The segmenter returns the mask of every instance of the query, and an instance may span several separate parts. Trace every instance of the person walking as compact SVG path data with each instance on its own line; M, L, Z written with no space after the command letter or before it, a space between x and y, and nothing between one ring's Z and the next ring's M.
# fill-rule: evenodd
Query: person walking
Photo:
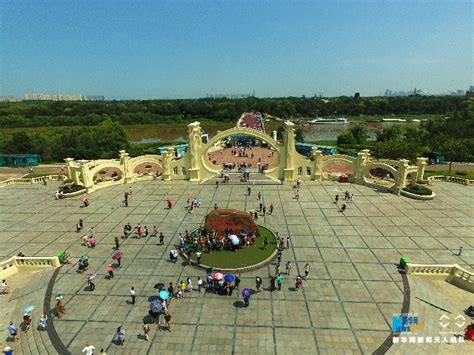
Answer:
M263 203L261 201L259 204L259 212L262 212L263 207Z
M13 323L13 321L10 321L8 328L9 333L13 340L13 342L17 341L18 337L18 333L17 329Z
M136 296L136 292L134 288L135 287L131 287L130 293L131 299L131 304L133 305L135 304Z
M146 341L149 341L149 335L151 331L150 325L149 327L145 322L143 325L144 338L145 336Z
M247 193L249 197L251 194L251 189L249 185L247 188Z
M263 247L265 251L268 246L269 242L269 240L267 236L266 235L264 239L263 246Z
M273 212L274 208L274 204L272 202L269 207L269 214L271 215Z
M285 269L286 267L286 275L290 276L291 268L291 261L288 261L286 264Z
M299 290L302 284L302 280L300 276L297 276L295 283L295 287L296 291L300 291Z
M182 293L182 297L184 297L184 295L186 288L186 283L183 281L182 280L179 286L179 291L180 289Z
M310 267L309 263L306 263L304 266L304 271L305 275L304 278L306 279L310 271Z
M171 331L171 325L170 327L171 316L167 311L165 314L165 323L167 327L167 329L170 333Z
M65 314L66 312L64 307L60 299L59 298L56 302L55 306L58 319L60 319L61 315Z
M290 247L290 236L288 235L286 239L286 248L289 249Z
M258 200L261 200L262 194L259 190L257 197L258 195Z
M93 355L93 353L95 349L95 348L90 342L86 342L85 346L82 351L84 353L87 355Z
M199 265L201 262L201 258L202 254L201 251L198 250L196 253L197 264Z
M263 217L266 213L266 206L263 206L262 211L262 212Z
M163 245L164 243L164 238L165 238L162 232L161 232L159 237L159 241L160 245Z
M248 308L249 304L250 295L245 295L244 298L244 302L246 308L247 306Z
M89 277L88 276L87 281L90 291L94 291L95 289L96 288L94 283L93 282L91 277Z
M218 189L219 185L219 181L217 179L215 185L216 185L216 189Z
M107 271L109 276L108 279L110 280L114 277L113 273L113 269L112 264L109 264L107 267Z
M114 238L115 244L116 251L117 249L118 251L120 247L119 238L117 237Z
M270 283L270 291L274 291L276 288L276 278L275 276L271 276Z
M171 209L172 207L172 201L169 199L166 200L167 202L168 209Z
M277 276L278 291L282 291L281 290L283 279L283 277L281 273Z
M146 225L144 228L144 236L145 238L148 237L149 233L149 231Z
M125 335L126 335L124 330L123 330L120 325L117 329L116 333L117 341L118 345L124 346L125 340Z
M338 204L339 199L339 195L337 194L336 193L335 199L335 203Z
M140 239L142 235L142 228L140 223L139 222L135 228L137 233L137 238Z
M458 256L461 256L463 252L463 246L460 246Z

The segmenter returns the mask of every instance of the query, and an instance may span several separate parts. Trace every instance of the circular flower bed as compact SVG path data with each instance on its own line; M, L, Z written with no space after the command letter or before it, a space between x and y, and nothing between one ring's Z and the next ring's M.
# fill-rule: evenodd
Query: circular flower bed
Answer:
M238 269L245 268L260 264L270 258L277 248L277 241L273 232L263 226L258 226L259 235L255 240L255 245L239 245L234 252L227 242L223 238L222 246L216 250L209 252L205 242L201 247L197 247L198 243L186 243L186 248L191 255L193 262L197 262L196 250L200 248L201 254L200 264L217 269ZM265 247L265 239L269 241Z
M432 190L424 186L418 185L412 185L405 187L403 190L413 194L425 196L429 196L433 194Z

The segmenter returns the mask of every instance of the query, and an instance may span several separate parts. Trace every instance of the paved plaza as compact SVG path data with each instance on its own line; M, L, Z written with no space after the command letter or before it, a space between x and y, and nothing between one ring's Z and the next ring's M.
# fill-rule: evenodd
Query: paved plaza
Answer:
M395 267L400 255L405 255L414 264L457 264L472 272L474 265L474 222L472 214L473 188L441 181L431 187L437 195L433 201L421 202L359 185L331 182L303 182L299 201L295 200L292 185L252 186L251 196L246 195L246 185L202 185L185 182L155 182L133 183L133 192L128 208L120 206L127 185L105 188L89 195L91 206L82 209L79 197L61 200L53 200L58 184L13 186L0 189L0 258L4 259L22 252L28 256L54 256L61 250L68 250L74 258L73 264L60 268L52 293L63 293L66 313L61 319L53 319L60 340L72 354L79 354L87 341L110 354L248 353L255 354L341 354L374 352L390 334L392 315L400 314L404 298L402 278ZM185 298L171 301L170 307L172 332L165 330L152 323L150 342L141 337L143 321L148 319L149 299L158 295L153 286L158 282L174 284L191 276L196 286L197 276L205 277L202 270L168 261L169 251L175 247L178 233L197 228L214 205L250 211L258 208L257 191L262 191L264 204L275 204L274 214L259 218L258 222L285 237L291 234L291 247L283 252L282 264L290 260L293 265L292 275L284 279L282 291L266 291L251 296L249 308L245 308L237 292L230 297L198 292L186 293ZM128 222L133 225L140 223L152 230L155 224L166 237L164 246L158 245L158 238L129 239L122 242L122 267L115 269L113 280L106 280L106 268L115 249L114 236L122 236L123 226ZM33 276L25 291L16 294L15 309L20 309L35 299L40 310L51 271L42 276ZM472 344L395 345L388 352L467 353L473 350ZM15 346L17 353L57 354L48 336L26 333ZM86 284L86 275L77 274L75 262L84 252L90 255L90 272L97 272L96 291L90 292ZM241 274L241 287L255 288L255 276L263 277L265 290L269 285L269 276L276 272L273 264L258 270ZM438 314L411 294L412 305L435 333ZM443 291L466 301L456 303L451 311L458 313L474 301L474 296L444 282ZM75 225L80 218L84 219L84 233L94 226L97 233L97 247L91 250L81 245L83 233L75 233ZM335 194L343 195L346 189L355 195L355 202L342 214L333 202ZM293 290L296 274L302 274L305 263L310 263L311 271L300 292ZM202 197L203 205L190 214L185 210L186 200L197 196ZM117 326L122 326L127 335L125 347L113 343ZM412 282L425 298L432 296L422 281ZM128 304L131 285L137 290L137 304ZM3 345L7 336L6 328L9 318L1 322ZM171 210L166 208L166 197L176 204ZM22 314L11 314L12 320L19 324ZM37 310L33 317L35 326L41 311ZM465 247L462 256L455 255L461 246Z

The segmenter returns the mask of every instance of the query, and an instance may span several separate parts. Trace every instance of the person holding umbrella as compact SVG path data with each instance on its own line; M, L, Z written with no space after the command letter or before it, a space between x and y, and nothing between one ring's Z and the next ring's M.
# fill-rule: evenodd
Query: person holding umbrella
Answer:
M122 266L121 265L121 259L123 255L123 252L119 251L117 251L117 252L113 254L112 259L116 260L118 264L118 267Z
M90 291L94 291L95 289L95 285L92 281L96 276L96 274L94 273L92 274L90 274L87 278L87 282L90 289Z
M116 333L118 345L120 345L124 346L125 338L125 332L120 325L117 329Z
M249 289L248 288L244 288L242 291L242 295L244 299L245 307L248 307L249 305L250 295L251 293Z

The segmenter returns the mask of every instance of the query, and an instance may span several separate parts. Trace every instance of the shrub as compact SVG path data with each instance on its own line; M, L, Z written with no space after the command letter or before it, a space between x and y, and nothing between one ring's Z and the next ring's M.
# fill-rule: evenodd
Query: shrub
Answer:
M60 191L61 191L65 194L76 192L84 189L84 186L80 185L72 184L70 185L65 185L61 187L60 186Z
M432 190L424 186L416 185L412 185L405 187L403 190L413 194L422 195L428 195L426 196L432 195Z
M466 171L456 171L456 175L465 176L469 175L468 174L468 172Z

